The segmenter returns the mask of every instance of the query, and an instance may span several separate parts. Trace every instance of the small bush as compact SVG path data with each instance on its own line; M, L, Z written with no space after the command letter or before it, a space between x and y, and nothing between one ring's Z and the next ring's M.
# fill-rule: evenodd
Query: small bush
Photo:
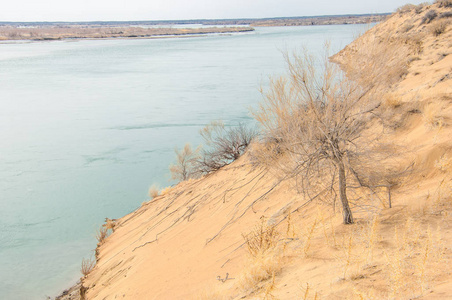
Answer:
M396 12L402 14L412 11L416 6L412 4L407 4L405 5L404 5L400 7L396 10Z
M274 277L281 271L283 264L283 252L280 248L279 237L281 236L274 225L268 225L265 218L261 218L261 222L248 234L243 236L245 240L248 251L250 255L250 259L246 266L244 273L238 278L238 286L241 290L250 294L257 291L259 284L265 292L265 294L268 294L274 286ZM268 299L265 295L263 299Z
M396 108L400 106L401 106L402 102L401 98L398 96L394 94L387 94L384 99L384 105L387 107L392 108Z
M279 240L279 234L275 227L276 226L267 225L265 219L263 218L258 226L256 226L252 232L246 235L243 235L249 252L253 257L263 254L269 250L275 248Z
M421 22L421 25L426 23L427 24L431 22L431 21L437 17L437 14L435 10L431 10L427 12L423 18Z
M104 227L107 231L110 230L113 232L115 231L116 223L116 219L113 219L105 218L105 224L102 225L102 227Z
M199 173L198 166L198 162L200 158L200 147L193 150L190 144L187 143L184 147L184 149L180 151L176 148L175 151L177 158L176 164L171 164L169 168L171 173L171 179L180 181L184 181L196 177Z
M438 36L445 32L447 28L448 24L448 22L446 21L441 21L443 22L438 22L433 25L431 29L433 34L436 36Z
M435 3L439 3L439 7L452 7L452 0L436 0Z
M167 187L161 190L160 194L162 195L166 195L167 194L171 191L172 187L170 186Z
M401 29L401 32L405 33L411 30L414 26L413 24L408 24L404 25Z
M449 11L445 12L441 14L440 14L438 18L448 18L452 17L452 11Z
M428 6L428 3L422 3L418 5L415 8L415 12L416 14L420 14L424 8L424 7Z
M148 194L151 199L153 199L160 195L159 190L155 185L152 185L149 189Z
M83 275L84 276L88 275L93 269L95 265L95 261L91 259L83 259L82 261L81 268L80 270Z
M201 153L201 157L198 163L199 171L202 173L209 173L217 170L225 166L238 159L245 151L252 141L257 135L257 131L242 124L241 123L237 126L226 129L225 125L219 120L208 125L201 130L200 133L206 144L206 148Z
M96 239L97 239L99 244L103 243L103 242L107 236L108 234L108 229L103 226L101 226L98 231L96 235Z

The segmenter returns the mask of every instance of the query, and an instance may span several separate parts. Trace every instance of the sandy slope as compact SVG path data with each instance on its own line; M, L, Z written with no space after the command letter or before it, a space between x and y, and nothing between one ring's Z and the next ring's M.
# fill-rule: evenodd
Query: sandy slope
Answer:
M452 10L437 5L394 15L385 22L376 26L343 50L336 58L352 76L375 61L359 59L378 52L377 41L386 48L403 54L407 60L401 76L388 79L383 87L381 113L391 125L385 131L385 139L404 146L399 154L410 171L390 190L394 207L389 209L386 191L364 197L353 208L357 224L342 226L340 213L334 213L329 201L318 201L305 204L305 200L290 180L281 181L279 175L253 165L250 153L231 165L204 178L181 183L164 194L144 204L136 211L118 220L115 232L100 245L97 265L83 281L87 299L238 299L244 297L251 299L377 299L386 298L409 299L415 297L427 299L447 299L452 297L452 277L448 268L452 254L451 180L452 162L452 45L452 18L433 19L429 24L419 25L427 12L433 8L439 14ZM282 241L261 261L249 257L242 234L248 234L259 222L263 215L267 224L276 224ZM270 264L277 264L272 274L247 285L247 278ZM448 21L445 31L439 35L432 34L432 28L442 21ZM221 281L227 275L229 280ZM386 57L388 66L391 59Z

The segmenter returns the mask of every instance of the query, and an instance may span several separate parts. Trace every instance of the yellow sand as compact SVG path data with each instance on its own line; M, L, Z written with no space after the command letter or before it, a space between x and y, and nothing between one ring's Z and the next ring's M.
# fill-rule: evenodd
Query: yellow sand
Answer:
M414 10L403 14L395 14L386 21L376 26L343 50L335 59L343 64L344 70L353 71L353 66L347 65L373 46L372 42L379 36L387 45L394 39L406 39L406 45L423 48L414 56L402 77L384 87L383 96L392 100L383 100L389 120L395 124L384 139L403 145L400 156L406 158L406 167L413 163L409 173L391 191L393 207L389 209L385 190L379 192L379 198L370 195L360 201L362 206L353 208L356 225L342 225L340 212L320 201L307 204L291 180L280 181L280 175L253 165L250 153L223 169L203 178L182 183L145 204L134 212L118 220L115 231L100 245L97 266L83 281L87 299L380 299L410 299L416 297L424 299L446 299L452 296L452 277L448 266L452 257L451 179L452 163L452 32L451 17L445 31L437 36L430 31L437 21L424 25L418 25L428 10L435 9L439 15L452 8L439 8L438 4L426 7L417 14ZM269 224L277 224L290 213L290 221L284 220L276 227L281 235L281 243L261 260L250 258L242 235L251 232L263 215ZM275 273L249 286L245 278L257 273L270 263L277 264ZM407 24L415 24L409 30Z

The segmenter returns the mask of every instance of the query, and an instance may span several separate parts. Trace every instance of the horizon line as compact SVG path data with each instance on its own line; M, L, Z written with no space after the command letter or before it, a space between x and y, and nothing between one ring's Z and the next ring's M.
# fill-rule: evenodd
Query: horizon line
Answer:
M323 18L330 17L343 17L364 16L387 15L393 14L390 12L386 12L384 13L372 13L350 14L319 15L315 15L283 17L284 16L276 17L266 17L258 18L260 17L242 18L206 18L184 19L166 19L144 20L129 20L125 21L115 20L103 20L81 21L15 21L4 21L0 20L0 25L5 24L11 24L18 23L22 24L27 23L61 23L65 24L69 23L76 24L90 23L94 24L101 23L146 23L144 22L155 23L161 22L164 23L169 23L174 22L175 25L177 22L210 21L239 21L262 20L291 19Z

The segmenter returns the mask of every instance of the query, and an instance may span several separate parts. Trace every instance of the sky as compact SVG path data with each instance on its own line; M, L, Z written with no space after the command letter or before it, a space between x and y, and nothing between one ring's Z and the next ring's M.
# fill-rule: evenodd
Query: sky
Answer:
M0 21L120 21L143 20L185 20L189 19L254 18L304 16L393 12L399 7L407 3L407 0L374 0L370 1L362 0L39 0L4 0L0 8ZM409 2L415 5L426 1L425 0L413 0Z

